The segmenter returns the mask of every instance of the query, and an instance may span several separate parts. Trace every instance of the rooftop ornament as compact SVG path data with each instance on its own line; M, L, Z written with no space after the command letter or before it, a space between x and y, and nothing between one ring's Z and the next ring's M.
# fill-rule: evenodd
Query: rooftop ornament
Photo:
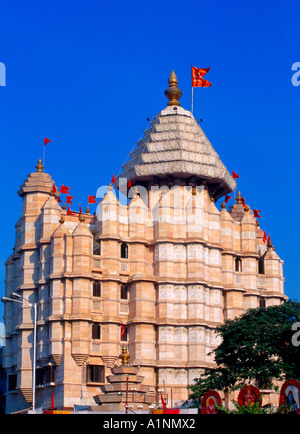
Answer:
M169 88L165 90L165 95L168 99L169 101L166 106L180 106L179 99L181 98L182 94L182 90L178 88L178 79L173 69L172 72L170 76L168 81L169 83Z

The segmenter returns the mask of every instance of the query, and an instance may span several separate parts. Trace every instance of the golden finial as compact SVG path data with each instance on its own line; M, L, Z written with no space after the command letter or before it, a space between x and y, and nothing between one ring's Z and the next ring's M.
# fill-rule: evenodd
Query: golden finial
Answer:
M250 208L248 205L247 206L246 204L244 208L245 212L249 212Z
M37 172L43 172L44 167L42 163L42 160L40 159L39 158L38 163L35 167L37 170Z
M242 204L242 199L241 192L239 191L237 196L236 199L236 204Z
M119 356L119 357L121 360L122 365L124 366L128 364L128 361L130 357L130 353L129 355L126 345L123 345L122 349L122 353Z
M81 214L79 218L79 221L83 223L85 220L84 216Z
M165 95L168 99L169 101L166 106L180 106L179 99L181 98L182 94L182 90L178 88L178 79L173 69L172 71L168 81L169 83L169 88L165 90Z
M65 221L62 215L61 218L59 221L60 224L64 224Z
M66 210L66 205L67 204L63 203L62 208L64 210Z
M222 209L226 209L226 206L225 201L223 201L221 207Z
M87 214L91 213L90 212L89 206L88 205L85 212Z
M215 203L215 200L213 196L210 196L210 199L211 203Z
M275 250L273 245L270 239L267 244L268 249L272 249Z

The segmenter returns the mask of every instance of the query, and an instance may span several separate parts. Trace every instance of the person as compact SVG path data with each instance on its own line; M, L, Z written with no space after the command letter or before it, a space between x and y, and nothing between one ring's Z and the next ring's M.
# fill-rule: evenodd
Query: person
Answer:
M216 414L215 401L211 396L210 398L208 398L206 406L206 414Z
M248 406L252 406L256 402L256 398L250 387L247 387L246 391L245 392L243 397L244 405L248 407Z
M296 412L298 410L298 406L296 400L294 398L293 394L291 390L289 390L288 394L286 396L285 405L286 409L287 409L291 412Z

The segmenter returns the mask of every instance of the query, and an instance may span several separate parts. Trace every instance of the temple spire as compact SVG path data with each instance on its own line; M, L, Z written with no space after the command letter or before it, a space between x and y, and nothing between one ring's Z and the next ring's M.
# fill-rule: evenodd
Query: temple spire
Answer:
M168 99L169 101L166 106L180 106L179 99L181 98L182 94L182 90L178 88L178 79L173 69L172 71L168 81L169 83L169 88L165 90L165 95Z

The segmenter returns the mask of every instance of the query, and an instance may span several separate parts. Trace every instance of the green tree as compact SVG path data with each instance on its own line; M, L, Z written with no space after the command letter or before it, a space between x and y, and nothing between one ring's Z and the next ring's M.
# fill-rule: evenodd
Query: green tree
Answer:
M226 393L239 388L255 380L266 386L272 387L274 379L300 379L300 346L293 345L292 338L295 333L291 326L296 322L300 322L300 303L295 301L287 301L281 305L264 308L249 309L242 315L232 320L228 320L216 329L217 334L222 338L221 344L213 350L216 367L208 369L190 386L192 392L189 398L198 406L204 393L208 390L222 390Z

